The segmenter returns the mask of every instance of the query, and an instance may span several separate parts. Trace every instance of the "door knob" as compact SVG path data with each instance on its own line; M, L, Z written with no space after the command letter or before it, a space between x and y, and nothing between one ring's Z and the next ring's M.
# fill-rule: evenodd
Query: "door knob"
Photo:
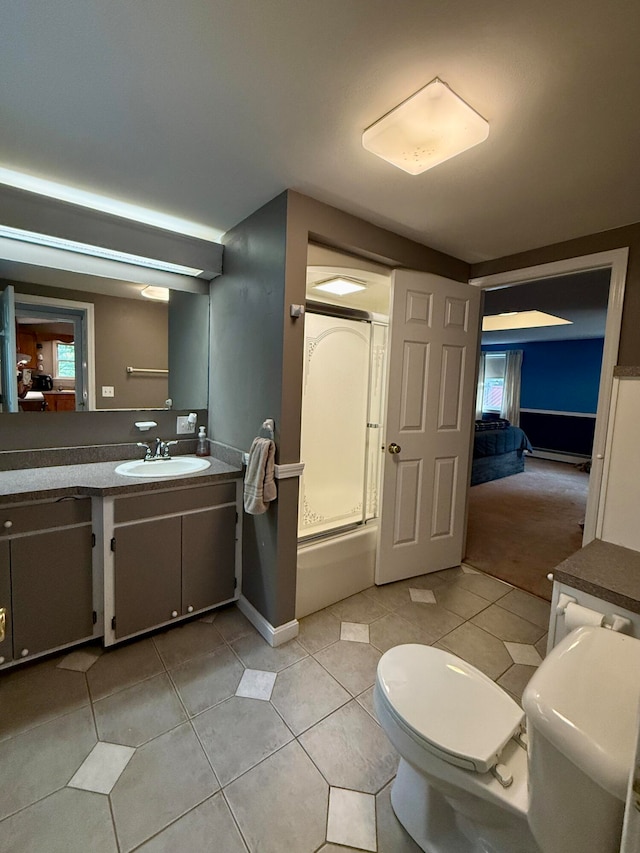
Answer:
M171 613L171 617L174 618L175 618L178 616L178 612L177 610L173 610Z
M401 447L396 443L393 442L389 444L388 448L388 452L392 454L397 454L401 452Z
M187 608L187 612L190 613L192 613L194 609L195 608L191 605L190 604Z

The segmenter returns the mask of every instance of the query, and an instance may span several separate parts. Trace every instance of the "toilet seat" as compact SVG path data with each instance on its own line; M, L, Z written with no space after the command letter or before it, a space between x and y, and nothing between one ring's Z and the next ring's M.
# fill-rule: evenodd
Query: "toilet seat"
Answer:
M379 661L377 672L378 697L399 726L425 749L448 763L481 773L487 772L496 764L505 745L521 728L525 713L503 690L483 673L451 653L423 645L411 644L394 647L386 652Z

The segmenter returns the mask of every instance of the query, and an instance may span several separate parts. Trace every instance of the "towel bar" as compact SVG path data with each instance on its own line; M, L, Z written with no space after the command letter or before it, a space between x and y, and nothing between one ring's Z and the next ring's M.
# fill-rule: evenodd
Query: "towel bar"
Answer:
M137 367L127 366L125 371L129 374L139 373L158 374L168 375L169 371L168 369L142 368Z

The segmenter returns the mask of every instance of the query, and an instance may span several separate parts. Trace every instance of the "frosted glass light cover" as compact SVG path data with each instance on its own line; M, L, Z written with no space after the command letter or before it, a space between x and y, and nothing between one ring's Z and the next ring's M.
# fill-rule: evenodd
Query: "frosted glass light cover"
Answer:
M494 315L484 315L482 322L482 331L499 331L528 328L534 328L570 324L574 322L560 317L536 310L529 310L518 312L510 312Z
M323 291L335 295L342 296L357 292L366 289L364 285L355 280L338 277L313 285L313 289Z
M489 123L438 78L427 85L365 130L362 139L363 147L396 166L413 175L419 174L484 141L489 135Z

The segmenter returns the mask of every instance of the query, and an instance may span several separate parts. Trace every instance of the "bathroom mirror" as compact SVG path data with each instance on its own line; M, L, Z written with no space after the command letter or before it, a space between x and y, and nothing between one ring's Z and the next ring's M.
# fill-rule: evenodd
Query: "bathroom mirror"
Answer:
M25 270L8 270L0 265L0 292L13 287L15 340L18 364L12 367L6 364L6 356L0 362L5 393L14 374L17 392L12 405L3 393L2 414L25 411L67 411L160 409L170 407L177 409L207 409L209 346L209 293L195 293L173 290L162 293L169 301L157 301L143 296L144 285L61 271L31 268L32 280L26 280ZM4 325L11 322L5 312Z

